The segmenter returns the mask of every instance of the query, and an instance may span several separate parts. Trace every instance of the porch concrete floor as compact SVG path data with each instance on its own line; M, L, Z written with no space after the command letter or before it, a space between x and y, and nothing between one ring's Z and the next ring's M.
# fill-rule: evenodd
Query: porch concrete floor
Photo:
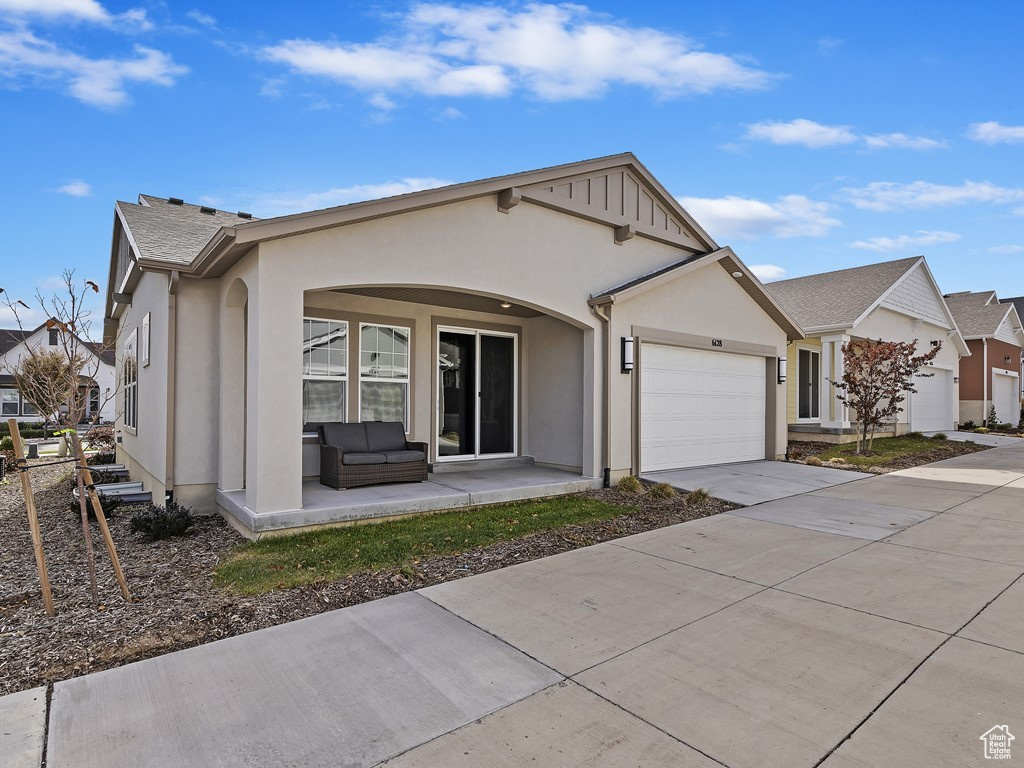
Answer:
M566 494L602 487L602 479L581 476L567 471L541 466L532 465L516 467L430 474L426 482L367 486L344 490L336 490L320 484L316 479L303 481L303 509L261 514L254 513L245 506L245 490L217 491L218 502L222 510L255 537L268 532L339 522L396 516Z

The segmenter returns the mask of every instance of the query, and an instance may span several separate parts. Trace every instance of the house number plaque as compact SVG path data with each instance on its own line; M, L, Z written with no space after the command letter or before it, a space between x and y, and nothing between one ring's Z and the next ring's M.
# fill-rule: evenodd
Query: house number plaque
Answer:
M717 339L713 338L712 340L711 338L711 343L712 347L723 347L723 343L722 339Z

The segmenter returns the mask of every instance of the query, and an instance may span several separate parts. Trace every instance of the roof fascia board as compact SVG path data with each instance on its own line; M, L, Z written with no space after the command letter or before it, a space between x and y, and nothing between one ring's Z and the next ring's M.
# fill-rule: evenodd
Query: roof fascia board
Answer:
M756 289L757 293L765 298L769 304L778 314L789 327L785 327L784 323L779 323L777 318L773 318L786 333L788 340L792 341L806 338L806 333L797 321L778 301L774 296L755 275L751 272L747 266L733 251L731 247L727 246L721 249L724 258L729 258L738 269L743 272L746 279L740 285L747 293L752 295L752 289ZM720 266L723 259L719 259Z

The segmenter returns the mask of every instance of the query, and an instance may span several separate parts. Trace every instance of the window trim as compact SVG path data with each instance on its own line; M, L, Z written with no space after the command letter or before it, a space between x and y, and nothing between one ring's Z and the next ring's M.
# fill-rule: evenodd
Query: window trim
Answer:
M344 326L346 332L345 361L340 374L308 374L303 370L301 380L342 382L344 395L343 415L343 423L347 423L349 419L350 381L349 371L352 359L351 344L351 324L349 320L343 319L313 316L303 314L303 332L307 321L332 323ZM305 339L303 333L303 344Z
M130 434L138 435L138 379L139 375L138 356L138 332L136 328L129 335L124 346L125 355L122 363L121 380L123 389L122 400L123 404L122 415L122 423L124 427ZM127 382L127 369L126 364L129 359L134 363L134 377L131 382ZM129 420L129 414L133 416L130 424Z
M151 314L147 312L142 320L141 329L141 338L139 341L138 352L139 362L140 366L145 367L150 364L151 336Z
M396 383L405 385L405 420L403 427L407 436L411 434L412 415L411 410L411 390L413 375L413 328L409 326L386 322L359 321L359 336L356 361L358 378L357 383L357 411L359 423L363 421L362 412L362 383L365 381L369 383ZM362 370L362 330L367 327L375 327L406 331L408 335L408 376L404 379L374 377L364 376Z
M19 390L15 387L1 387L0 391L7 392L13 392L18 398L14 401L15 409L15 413L9 413L3 412L3 401L0 401L0 415L7 417L16 417L21 415L22 403L23 398Z

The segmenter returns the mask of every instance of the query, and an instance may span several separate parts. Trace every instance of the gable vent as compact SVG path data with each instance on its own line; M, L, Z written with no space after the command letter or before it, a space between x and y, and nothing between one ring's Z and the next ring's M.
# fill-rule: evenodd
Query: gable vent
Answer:
M184 204L184 200L180 198L173 197L169 197L167 200L168 203L174 205L179 205L179 206Z
M211 215L216 213L216 209L211 207L205 206L200 206L200 212L206 214L211 214Z
M238 217L244 219L252 219L252 214L248 212L240 211L238 211L237 214Z

